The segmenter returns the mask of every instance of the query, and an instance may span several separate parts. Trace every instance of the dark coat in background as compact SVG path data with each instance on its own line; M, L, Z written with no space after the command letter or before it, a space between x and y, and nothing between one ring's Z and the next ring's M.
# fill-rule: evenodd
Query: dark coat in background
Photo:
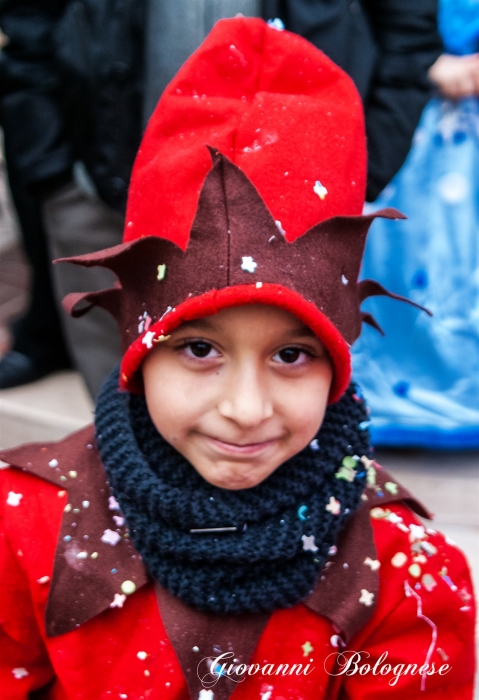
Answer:
M0 115L9 143L9 151L26 182L39 193L47 193L71 179L74 160L83 160L102 200L118 211L124 211L131 168L141 138L143 101L145 0L0 0L0 25L9 42L0 55ZM373 200L400 168L409 150L412 136L429 95L428 69L442 51L436 24L437 0L263 0L263 17L280 17L287 28L305 37L321 49L352 76L364 100L369 148L368 200Z

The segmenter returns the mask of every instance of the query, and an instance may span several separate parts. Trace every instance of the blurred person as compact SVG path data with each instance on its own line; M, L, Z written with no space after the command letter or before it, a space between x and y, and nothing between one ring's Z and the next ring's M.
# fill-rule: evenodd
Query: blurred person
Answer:
M369 150L368 198L373 200L399 169L409 149L412 135L429 96L428 70L441 51L436 25L436 0L366 0L362 2L289 0L274 3L270 0L127 0L121 3L94 0L5 0L0 5L0 25L10 41L4 52L4 74L16 92L15 76L34 64L39 66L36 86L31 83L22 108L11 115L25 135L18 139L32 188L42 191L46 226L54 257L77 255L113 245L121 240L126 194L133 162L143 129L160 94L183 61L197 47L218 18L241 14L262 16L305 36L353 76L365 105ZM82 373L93 396L103 380L119 357L118 336L102 309L96 309L75 326L65 319L68 341L76 364ZM58 298L87 285L101 287L114 278L101 269L79 272L57 267L54 274ZM85 168L73 180L73 162L80 161ZM71 177L63 187L53 187L56 177ZM30 40L40 34L43 41L35 43Z
M407 309L395 309L393 314L371 300L367 305L387 334L383 340L367 330L354 352L355 378L361 383L371 409L373 439L376 445L436 448L479 448L479 191L478 187L479 145L479 3L471 0L439 0L439 24L446 50L431 67L429 74L438 91L425 110L414 140L414 145L403 168L373 207L396 206L409 217L403 228L406 235L399 236L394 222L374 223L365 254L363 275L367 277L373 270L382 283L428 307L434 314L433 319L412 318ZM406 325L414 339L410 347L403 342Z
M10 143L10 125L4 124L4 140L8 182L19 225L22 244L31 269L29 288L28 305L26 311L10 325L10 337L9 348L0 360L0 389L5 389L35 381L55 371L71 368L71 364L60 321L60 316L52 286L51 259L48 250L40 202L29 192L16 167L15 156L11 156ZM0 98L0 123L2 123L1 104Z

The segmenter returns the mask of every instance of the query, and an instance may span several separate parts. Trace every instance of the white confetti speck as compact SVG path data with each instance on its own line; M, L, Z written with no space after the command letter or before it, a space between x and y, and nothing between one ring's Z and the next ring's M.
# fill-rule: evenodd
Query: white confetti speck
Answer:
M312 449L313 451L317 451L321 448L320 447L318 439L314 438L309 444L310 449Z
M45 584L49 582L50 581L50 577L48 576L44 576L37 580L37 583L41 584Z
M26 669L22 667L20 667L12 669L12 674L14 675L15 679L21 679L28 676L30 674L29 673Z
M126 599L126 595L115 593L114 596L114 600L110 604L109 608L122 608L124 603Z
M70 478L76 478L77 476L77 472L75 470L71 470L70 472L69 470L69 474Z
M155 337L156 333L152 331L148 331L145 335L142 340L142 344L146 345L147 349L152 349L153 345L153 341Z
M428 573L426 573L421 577L421 582L424 587L426 591L430 592L437 586L437 582L436 581L432 575Z
M331 495L328 505L326 505L326 510L330 512L331 514L335 515L339 515L341 508L340 502L337 500L332 496Z
M120 516L115 516L114 514L113 519L118 527L122 527L124 525L125 521L124 517Z
M121 536L116 532L110 529L106 529L103 534L100 540L104 543L110 544L110 545L114 546L121 540Z
M338 648L340 645L342 641L340 636L336 634L331 636L330 641L331 646L335 647L333 648Z
M421 541L421 548L425 551L428 556L431 556L437 554L437 548L429 542L427 541Z
M269 27L278 31L284 31L285 27L285 26L281 19L277 18L273 18L275 19L269 19L267 23ZM261 700L269 700L269 698L266 698L262 696Z
M410 526L411 540L420 540L427 536L426 535L425 529L423 526L419 525L411 524Z
M347 286L349 282L350 281L346 278L344 274L341 277L341 281L344 286Z
M114 497L115 496L110 496L109 499L109 509L112 510L118 510L121 508L120 507L117 501Z
M277 220L275 220L276 227L277 227L280 233L284 236L286 235L286 233L282 226L282 225L281 221Z
M379 569L381 565L379 560L374 559L374 560L369 557L368 557L364 560L364 564L370 567L372 571L376 571Z
M159 321L162 321L163 319L167 315L175 310L173 307L169 306L168 306L166 310L164 312L160 317Z
M323 201L328 193L328 190L323 186L319 180L315 182L315 184L313 188L314 193L318 195L318 197Z
M88 553L84 551L81 551L76 555L77 559L85 559L88 557Z
M255 262L251 256L243 256L242 259L241 269L244 271L251 272L249 273L254 273L257 267L257 263Z
M147 658L148 654L144 651L139 651L137 654L138 659L143 660L144 660Z
M256 285L255 285L257 289L262 288L263 284L262 282L256 282Z
M195 646L192 649L193 652L198 653L199 651L199 647Z
M404 566L408 560L408 559L407 555L403 552L399 552L395 554L391 560L391 564L396 568L400 568Z
M83 508L87 509L88 507L89 509L90 504L91 503L87 500L84 500L82 503Z
M361 595L359 601L361 603L368 607L372 606L374 601L374 593L370 592L365 589L361 589Z
M199 700L213 700L214 696L213 691L204 689L202 689L199 694L198 699Z
M310 536L302 535L303 549L305 551L310 551L314 553L318 551L318 547L315 544L315 539L313 535Z
M398 516L396 513L392 512L391 512L388 517L388 521L394 524L397 524L403 521L402 517Z
M11 490L8 494L6 502L7 504L8 505L16 507L20 505L20 502L23 497L23 494L16 493L12 491Z
M58 464L59 464L57 459L53 459L48 463L49 467L54 468L58 466Z

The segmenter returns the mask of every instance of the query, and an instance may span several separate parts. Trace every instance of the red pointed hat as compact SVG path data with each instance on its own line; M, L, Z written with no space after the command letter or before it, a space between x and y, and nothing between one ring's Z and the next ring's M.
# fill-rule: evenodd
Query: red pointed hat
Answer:
M320 51L299 36L271 28L260 19L238 18L219 21L199 49L191 56L164 92L146 130L132 173L123 244L94 254L64 259L85 266L102 265L116 272L119 282L112 290L67 296L66 307L74 315L83 315L93 304L108 309L119 321L124 351L120 384L129 391L142 391L140 365L146 354L182 322L216 313L227 307L256 303L274 305L293 313L311 328L328 349L335 370L329 401L338 400L350 382L350 344L359 336L362 319L374 325L374 319L360 311L360 302L369 295L390 294L374 281L357 282L367 232L374 216L401 217L394 209L361 217L365 191L366 145L361 100L351 79Z

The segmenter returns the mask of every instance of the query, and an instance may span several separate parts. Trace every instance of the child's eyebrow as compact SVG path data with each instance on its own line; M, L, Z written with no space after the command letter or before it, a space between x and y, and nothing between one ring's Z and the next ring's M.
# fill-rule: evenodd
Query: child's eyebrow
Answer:
M205 318L201 318L185 322L185 323L180 326L179 330L187 329L191 329L203 331L211 331L216 329L215 322ZM307 326L301 323L301 324L285 331L284 336L285 340L294 339L298 337L305 336L315 338L317 337L313 331Z
M185 322L177 329L181 330L190 328L200 330L214 330L216 325L212 322L204 318L199 318L201 319L196 319Z
M305 336L317 338L316 334L306 325L302 324L302 325L292 329L286 332L284 335L290 337Z

